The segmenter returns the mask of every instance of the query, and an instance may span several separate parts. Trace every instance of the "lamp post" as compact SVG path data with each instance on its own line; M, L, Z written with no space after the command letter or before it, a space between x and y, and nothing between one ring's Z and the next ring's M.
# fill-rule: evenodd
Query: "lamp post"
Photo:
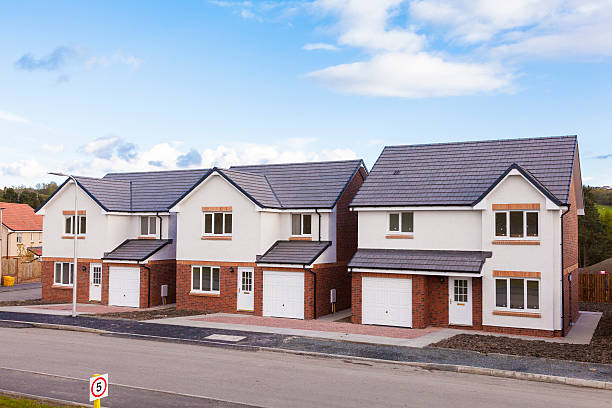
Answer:
M72 275L73 285L72 313L72 318L77 316L76 306L77 300L77 278L78 274L77 263L77 248L78 238L77 234L78 222L77 194L78 190L78 185L76 179L71 175L66 174L58 172L50 172L49 175L61 176L70 178L74 183L75 192L74 195L74 216L72 224L73 230L73 244L74 258Z

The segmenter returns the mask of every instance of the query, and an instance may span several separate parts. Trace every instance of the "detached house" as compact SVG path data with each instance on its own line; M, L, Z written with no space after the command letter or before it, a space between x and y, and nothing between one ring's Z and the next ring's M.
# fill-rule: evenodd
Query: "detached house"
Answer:
M14 258L25 255L28 250L35 254L41 249L42 243L42 217L35 214L33 209L28 204L10 203L0 202L0 208L2 212L2 224L0 227L0 241L2 258Z
M367 175L362 160L292 164L240 166L223 169L213 168L169 209L176 214L177 232L176 248L177 270L177 308L185 309L230 312L244 312L257 315L309 319L330 313L334 305L338 310L350 307L351 280L347 273L347 264L357 248L357 216L349 211L348 206Z
M42 296L45 301L71 301L74 276L73 253L75 237L78 251L77 280L77 302L97 301L111 305L137 307L155 306L162 303L162 286L168 303L175 302L176 266L176 215L168 212L172 203L206 174L208 170L186 170L180 171L146 172L108 174L102 178L76 177L77 186L69 179L36 211L43 216L44 241L42 259ZM74 210L75 187L77 191L77 214Z
M359 228L358 251L349 263L352 280L353 323L412 327L441 326L464 327L498 332L550 336L563 336L578 317L577 275L578 253L577 216L584 212L577 140L576 136L386 147L351 204L351 209L358 214Z

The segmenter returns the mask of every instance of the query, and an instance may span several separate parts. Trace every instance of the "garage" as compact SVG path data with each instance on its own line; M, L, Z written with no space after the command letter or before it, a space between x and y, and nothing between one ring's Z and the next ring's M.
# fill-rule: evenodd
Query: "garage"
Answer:
M263 271L263 316L280 317L302 319L304 318L304 272Z
M408 327L412 327L412 280L405 278L384 278L362 277L362 323L365 324Z
M119 267L111 266L109 269L109 305L132 307L138 308L140 305L140 268L128 267Z

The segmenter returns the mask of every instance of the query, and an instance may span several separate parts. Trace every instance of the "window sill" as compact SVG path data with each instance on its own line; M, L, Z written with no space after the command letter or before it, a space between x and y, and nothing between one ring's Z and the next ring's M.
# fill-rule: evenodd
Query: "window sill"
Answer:
M51 288L54 289L72 290L73 289L73 285L67 285L53 284Z
M204 297L220 297L220 293L214 293L196 292L192 291L188 294L191 296Z
M157 238L156 236L138 236L138 239L146 239L144 240L148 239L153 240Z
M414 235L412 234L388 234L384 237L387 239L414 239Z
M74 239L74 236L63 236L60 238L65 239ZM87 237L83 236L78 236L77 239L84 239Z
M310 236L292 236L288 238L290 239L288 240L293 241L312 241L312 237Z
M540 240L525 240L503 239L498 239L492 241L493 246L494 245L540 245Z
M533 318L541 318L541 314L538 312L526 312L514 311L498 310L494 310L492 313L493 315L506 316L522 317Z
M204 240L232 240L232 236L225 236L219 235L221 236L202 236L201 239Z

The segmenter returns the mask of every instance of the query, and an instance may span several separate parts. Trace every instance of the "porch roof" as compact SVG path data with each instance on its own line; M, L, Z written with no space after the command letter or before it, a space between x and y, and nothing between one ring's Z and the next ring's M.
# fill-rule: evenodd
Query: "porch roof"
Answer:
M108 260L135 261L144 261L172 241L171 239L128 239L122 243L110 252L104 254L103 259Z
M331 241L286 241L280 240L275 242L265 253L257 258L257 264L282 264L305 265L310 265L331 245Z

